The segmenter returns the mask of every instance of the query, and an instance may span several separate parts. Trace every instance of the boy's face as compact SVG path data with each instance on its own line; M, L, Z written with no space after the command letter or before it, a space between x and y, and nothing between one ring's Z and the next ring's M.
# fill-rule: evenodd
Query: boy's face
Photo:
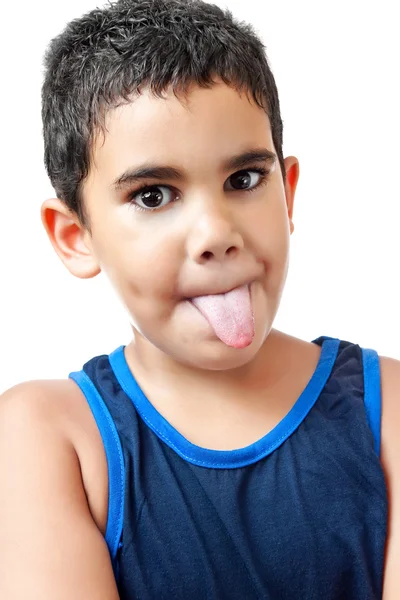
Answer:
M192 88L186 105L169 92L165 99L157 99L145 91L130 104L111 111L107 117L107 133L95 141L92 167L83 189L84 202L91 224L91 234L78 227L76 236L67 237L79 252L83 243L90 251L90 261L82 255L81 267L62 257L69 270L80 277L94 275L100 269L106 273L130 314L135 333L135 346L157 354L161 351L181 362L205 369L222 369L238 367L252 360L268 335L278 308L287 272L293 200L298 177L298 161L293 157L285 159L289 179L285 188L278 160L252 159L238 166L226 166L230 159L254 150L275 152L268 117L250 98L219 82L210 89ZM166 173L159 180L155 175L141 179L128 178L127 173L152 166L173 169L181 174ZM230 301L223 303L221 294L246 285L239 291L227 296ZM257 168L271 171L264 185ZM114 183L124 175L125 183L119 186ZM246 297L250 297L251 309L246 303ZM244 338L237 332L246 330Z

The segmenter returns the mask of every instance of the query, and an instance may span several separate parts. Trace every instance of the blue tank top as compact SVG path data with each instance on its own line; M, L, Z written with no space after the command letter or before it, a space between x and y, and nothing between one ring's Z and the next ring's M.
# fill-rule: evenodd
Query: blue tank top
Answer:
M127 364L122 346L110 354L93 358L79 371L70 374L85 394L103 439L109 474L109 505L106 537L121 600L374 600L382 597L384 553L387 525L387 493L380 458L380 371L377 353L338 339L322 337L314 341L322 347L319 362L311 379L291 410L273 430L250 446L230 451L204 449L189 442L154 408L137 384Z

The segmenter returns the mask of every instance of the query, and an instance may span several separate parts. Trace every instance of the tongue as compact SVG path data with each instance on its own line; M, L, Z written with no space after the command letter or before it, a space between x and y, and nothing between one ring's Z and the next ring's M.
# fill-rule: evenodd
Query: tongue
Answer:
M218 338L227 345L236 348L243 348L247 346L252 342L254 335L254 318L251 303L249 289L247 285L235 289L225 294L200 296L192 299L192 302L208 321Z

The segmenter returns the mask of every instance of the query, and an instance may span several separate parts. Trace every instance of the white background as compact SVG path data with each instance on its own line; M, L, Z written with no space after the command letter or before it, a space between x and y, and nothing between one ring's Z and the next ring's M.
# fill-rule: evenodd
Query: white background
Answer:
M263 39L278 86L284 123L284 154L299 157L301 173L296 198L289 278L275 326L289 333L310 340L321 335L337 337L375 348L382 354L400 358L400 343L398 261L400 255L399 218L400 99L399 94L400 43L397 1L382 0L378 2L342 0L331 3L316 0L228 0L217 4L228 6L239 19L252 22ZM40 112L40 89L42 81L42 57L48 41L60 32L66 22L97 6L90 0L70 0L66 3L47 0L21 1L15 4L7 1L2 8L0 45L1 77L1 214L0 259L1 274L0 313L0 392L20 381L39 378L63 378L96 354L107 353L130 340L130 328L126 316L103 276L85 282L70 275L56 256L42 228L39 211L42 200L54 195L43 166Z

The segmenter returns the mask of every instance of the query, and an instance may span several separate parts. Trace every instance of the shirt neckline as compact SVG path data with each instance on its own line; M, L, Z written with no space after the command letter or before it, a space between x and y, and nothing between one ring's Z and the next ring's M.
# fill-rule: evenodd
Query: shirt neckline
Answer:
M273 429L261 438L248 446L233 450L217 450L204 448L192 443L187 439L164 418L146 397L130 370L124 354L125 346L121 346L112 352L108 357L113 372L122 389L134 404L137 412L143 420L154 433L183 459L193 464L208 468L239 468L254 463L270 454L275 450L298 428L318 399L330 375L337 356L340 340L324 337L322 344L320 357L315 370L307 385L291 409Z

